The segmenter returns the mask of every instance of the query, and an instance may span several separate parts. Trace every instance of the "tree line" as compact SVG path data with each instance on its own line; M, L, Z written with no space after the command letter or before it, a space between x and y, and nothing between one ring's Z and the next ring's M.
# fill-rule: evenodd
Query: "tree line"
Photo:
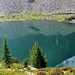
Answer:
M41 47L40 47L38 42L35 42L35 43L30 51L30 53L28 61L25 59L23 61L23 66L26 67L29 65L35 68L45 68L47 64L46 56L44 55L42 50ZM14 60L16 64L17 63L20 61L16 58L12 58L11 54L11 50L9 48L8 43L6 37L3 38L2 49L1 47L2 51L1 49L2 53L2 56L1 61L3 61L3 65L8 68L10 68L12 63L14 63Z

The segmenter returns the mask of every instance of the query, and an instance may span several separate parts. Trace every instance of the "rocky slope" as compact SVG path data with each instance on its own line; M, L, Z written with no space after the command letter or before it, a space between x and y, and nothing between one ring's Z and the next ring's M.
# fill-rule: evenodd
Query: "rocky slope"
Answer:
M74 13L75 11L75 0L0 0L0 14L1 12L0 16L1 15L5 13L9 13L10 14L14 13L25 12L25 13L28 12L26 13L33 12L37 12L41 11L39 12L53 13L62 13L66 12L64 13L69 12L70 14L70 12Z
M59 67L68 66L75 67L75 56L74 56L71 58L67 59L55 67Z

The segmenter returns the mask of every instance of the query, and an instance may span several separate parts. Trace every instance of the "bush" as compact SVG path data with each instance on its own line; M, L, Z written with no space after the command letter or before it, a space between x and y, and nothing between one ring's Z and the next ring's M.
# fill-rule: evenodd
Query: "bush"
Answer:
M75 20L75 16L72 16L65 19L69 20L67 21Z
M40 71L36 74L39 75L45 75L47 74L43 71Z
M10 65L5 65L6 68L10 68Z
M23 64L24 69L25 68L28 67L28 64L26 59L24 59Z
M70 73L70 71L67 71L64 75L72 75L74 74Z
M30 67L26 67L27 70L31 70Z
M61 70L65 71L73 69L71 68L73 67L65 66L67 67L62 67Z
M20 70L18 69L22 69L22 64L20 63L14 63L11 65L11 69L14 69L16 72Z
M14 58L14 56L11 61L13 63L18 63L21 62L17 59L19 58Z
M63 72L59 69L55 69L54 71L49 74L50 75L63 75Z

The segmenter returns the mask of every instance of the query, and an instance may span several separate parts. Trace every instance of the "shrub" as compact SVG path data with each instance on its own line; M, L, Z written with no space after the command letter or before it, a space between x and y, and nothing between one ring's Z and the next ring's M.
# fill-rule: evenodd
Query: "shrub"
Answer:
M24 59L23 64L24 69L25 68L28 67L28 64L26 59Z
M64 75L72 75L74 74L70 73L70 71L67 71Z
M26 67L27 70L31 70L30 67Z
M47 74L43 71L40 71L36 74L39 75L45 75Z
M71 17L66 18L66 20L71 21L71 20L75 20L75 16L69 16Z
M63 72L59 69L55 69L54 71L49 74L50 75L63 75Z
M73 69L71 68L73 67L65 66L67 67L62 67L61 70L65 71Z
M70 72L71 74L72 72L75 73L75 68L73 68L69 70Z
M11 61L13 63L19 63L20 61L19 62L18 58L13 57Z
M17 71L19 71L19 69L22 69L22 64L20 63L15 63L11 65L11 69L13 69Z

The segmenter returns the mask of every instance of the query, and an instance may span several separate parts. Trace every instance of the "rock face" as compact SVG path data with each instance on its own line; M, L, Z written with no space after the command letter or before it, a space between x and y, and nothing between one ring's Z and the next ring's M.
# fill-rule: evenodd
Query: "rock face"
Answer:
M75 67L75 56L73 56L73 57L68 59L64 61L60 64L55 67L59 67L68 66Z
M32 12L36 12L41 11L39 12L53 13L64 13L68 12L71 13L69 12L74 13L75 11L75 0L0 0L0 13L10 13L8 14L23 12L27 13Z

